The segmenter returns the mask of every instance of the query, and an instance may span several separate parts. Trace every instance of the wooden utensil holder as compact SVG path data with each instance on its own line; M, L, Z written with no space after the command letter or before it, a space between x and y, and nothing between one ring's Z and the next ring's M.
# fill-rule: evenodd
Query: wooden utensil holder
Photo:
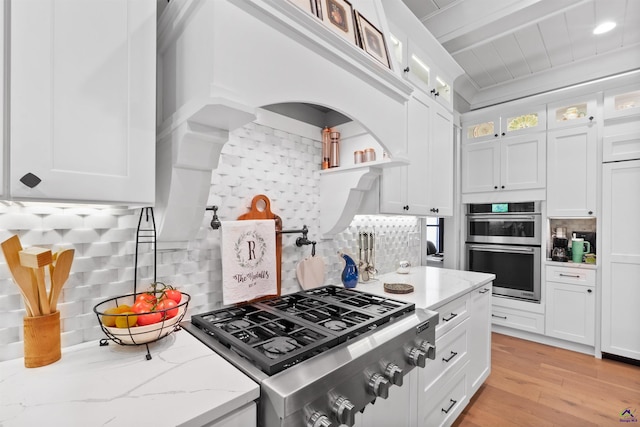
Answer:
M32 368L44 366L53 363L61 358L60 311L55 312L47 315L32 317L26 317L23 319L24 333L24 363L26 368Z

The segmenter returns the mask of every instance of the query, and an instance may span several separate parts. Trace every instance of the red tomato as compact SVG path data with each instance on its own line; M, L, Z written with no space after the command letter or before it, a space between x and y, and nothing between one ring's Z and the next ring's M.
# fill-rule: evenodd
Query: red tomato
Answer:
M167 298L161 301L156 308L159 311L163 312L166 316L166 318L171 318L175 317L178 313L177 303L172 299ZM164 313L163 310L167 310Z
M181 292L177 290L173 289L167 289L169 290L165 290L164 295L168 298L174 301L178 304L180 303L182 296Z
M135 303L132 307L132 311L138 315L137 322L138 326L144 326L160 322L163 316L160 312L153 311L153 304L147 302L142 300Z
M137 295L135 301L136 303L142 301L148 303L152 305L156 303L157 300L155 296L151 293L142 293Z

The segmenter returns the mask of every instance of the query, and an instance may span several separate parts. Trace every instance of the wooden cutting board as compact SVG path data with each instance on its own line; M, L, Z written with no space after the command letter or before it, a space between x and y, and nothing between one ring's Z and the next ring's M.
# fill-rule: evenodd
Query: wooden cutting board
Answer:
M238 217L237 220L258 220L271 219L275 220L276 238L276 265L277 295L267 295L248 302L246 303L266 300L281 295L281 291L282 239L282 221L280 217L272 213L270 209L270 199L265 195L260 194L255 196L252 200L251 204L250 211Z

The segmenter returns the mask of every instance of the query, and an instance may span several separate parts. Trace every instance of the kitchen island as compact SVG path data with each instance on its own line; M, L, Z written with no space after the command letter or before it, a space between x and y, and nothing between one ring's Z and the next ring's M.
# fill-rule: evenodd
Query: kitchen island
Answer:
M95 341L64 349L61 360L45 367L26 369L22 358L0 363L0 424L5 427L39 425L46 422L68 426L123 425L221 426L236 425L249 426L243 421L224 422L230 417L241 416L254 422L257 416L254 402L260 395L259 385L185 331L179 331L149 346L152 360L145 360L146 347L110 345L102 348ZM386 426L390 415L397 425L405 425L397 419L398 411L391 409L401 400L412 405L408 414L421 425L448 424L454 420L489 373L490 337L490 288L494 275L427 267L415 267L407 274L392 273L380 276L378 280L358 284L355 289L413 303L418 307L439 312L439 324L436 330L436 359L428 361L426 369L413 369L406 379L406 387L393 387L388 400L379 400L357 416L357 425L371 427ZM382 287L386 283L411 283L415 289L411 294L387 294ZM443 420L432 420L430 414L447 415ZM434 406L442 404L447 413ZM463 390L463 396L450 395Z
M376 405L370 405L358 419L357 427L385 427L390 425L413 426L448 426L454 422L489 375L491 370L491 287L496 275L431 267L414 267L406 274L392 273L381 275L373 281L358 284L355 289L415 304L417 309L426 309L438 312L438 324L436 328L435 359L427 361L425 368L413 370L406 375L404 387L392 389L388 399L376 401ZM399 283L413 285L413 292L405 294L391 294L384 291L384 283Z

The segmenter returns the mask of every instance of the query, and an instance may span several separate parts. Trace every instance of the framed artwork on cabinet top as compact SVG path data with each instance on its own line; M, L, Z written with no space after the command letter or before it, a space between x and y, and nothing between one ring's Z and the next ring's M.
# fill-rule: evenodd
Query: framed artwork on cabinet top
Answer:
M359 39L363 50L385 66L391 68L388 51L383 33L358 12L355 12Z
M291 3L295 5L306 12L318 17L316 4L317 0L287 0Z
M346 0L320 0L318 8L318 16L320 16L324 24L336 33L340 35L353 44L357 45L355 28L353 16L353 9L351 3Z

